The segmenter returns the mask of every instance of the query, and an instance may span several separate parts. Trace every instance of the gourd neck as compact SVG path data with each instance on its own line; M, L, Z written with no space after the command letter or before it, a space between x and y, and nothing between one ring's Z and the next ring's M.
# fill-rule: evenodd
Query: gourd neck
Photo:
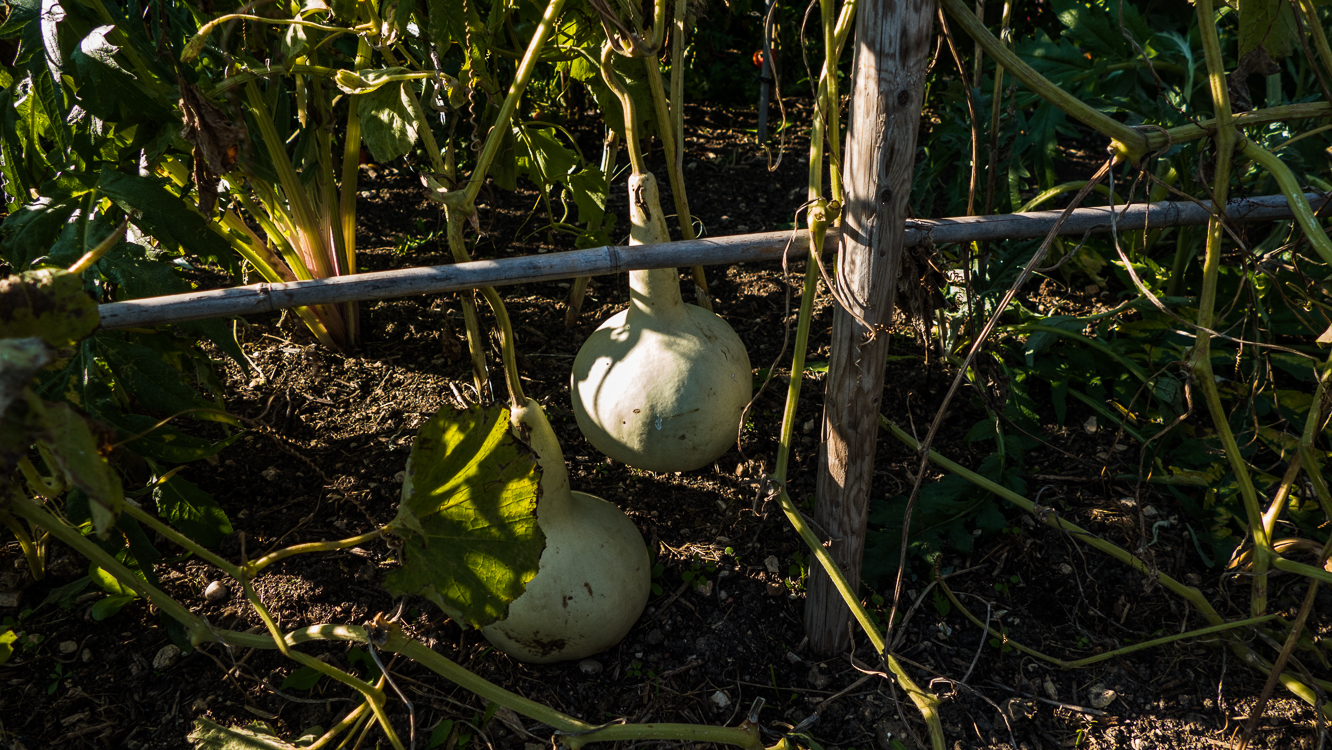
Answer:
M661 318L671 318L685 314L684 303L682 298L678 271L674 267L664 269L636 270L630 272L630 316L645 315Z
M564 520L572 511L572 499L567 470L560 444L541 407L533 400L527 399L525 405L511 411L511 425L521 439L525 440L535 453L542 472L541 484L542 494L538 504L538 521L545 528L547 524Z
M674 268L630 271L631 298L629 316L646 315L656 317L674 317L685 314L678 273ZM630 219L630 246L653 245L670 241L670 237L660 205L659 192L655 177L650 173L635 172L629 179Z

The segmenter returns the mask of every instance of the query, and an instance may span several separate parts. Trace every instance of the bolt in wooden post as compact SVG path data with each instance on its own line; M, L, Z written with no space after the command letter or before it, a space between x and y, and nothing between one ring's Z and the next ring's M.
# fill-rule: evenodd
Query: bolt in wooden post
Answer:
M896 281L902 248L935 3L930 0L862 0L858 10L850 119L845 152L844 179L846 198L837 272L840 296L865 323L885 328L874 334L840 307L834 316L828 382L825 396L824 441L817 481L816 523L833 538L830 550L855 591L858 586L874 462L884 372L889 342L885 327L892 322ZM824 571L816 566L810 577L804 621L814 652L827 655L847 648L849 611Z

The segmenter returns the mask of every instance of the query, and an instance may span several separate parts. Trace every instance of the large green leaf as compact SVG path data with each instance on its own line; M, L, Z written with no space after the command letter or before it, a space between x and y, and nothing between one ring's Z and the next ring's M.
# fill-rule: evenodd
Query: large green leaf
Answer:
M406 101L407 93L402 82L392 82L380 86L361 96L358 112L363 131L363 141L375 159L380 162L386 162L404 155L413 147L418 135L418 127Z
M116 63L114 56L118 49L107 40L106 35L113 27L103 26L95 29L81 41L78 48L71 53L72 68L79 85L78 98L81 105L98 118L113 122L159 122L173 118L173 112L155 97L151 88L137 80Z
M482 627L504 617L509 603L523 593L526 584L535 574L546 539L537 524L536 509L540 493L540 470L532 450L511 435L507 409L474 407L461 412L447 407L436 413L419 431L408 462L398 516L390 525L391 532L403 540L401 569L387 576L386 587L396 595L415 594L429 598L455 619L473 627Z
M207 260L215 260L230 269L234 266L234 257L228 242L210 227L208 221L184 198L171 193L156 180L116 171L104 166L98 178L97 188L123 209L136 215L134 222L158 240Z
M202 490L196 485L177 474L153 489L153 495L159 515L187 537L207 547L212 547L232 533L232 527L226 514L209 493Z
M0 257L7 259L17 270L26 270L36 258L46 255L80 203L79 195L51 184L41 187L42 197L19 208L0 225Z
M181 372L171 366L161 353L149 347L110 335L99 335L94 339L101 354L122 387L147 410L169 415L192 409L216 409L217 405L203 397L183 380Z
M83 284L78 276L51 269L43 269L0 279L0 338L20 338L38 336L54 347L69 346L87 336L96 328L100 321L97 305L83 290Z

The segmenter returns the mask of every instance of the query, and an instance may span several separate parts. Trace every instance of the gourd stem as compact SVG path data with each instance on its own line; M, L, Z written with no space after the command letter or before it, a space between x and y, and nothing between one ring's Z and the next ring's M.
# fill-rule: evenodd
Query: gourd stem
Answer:
M361 535L345 539L316 542L294 545L275 551L247 564L245 570L246 574L250 577L255 577L270 565L286 558L301 554L333 551L352 547L381 538L388 532L387 527L381 527Z
M482 287L480 290L485 297L496 317L501 336L501 349L506 379L512 408L518 408L527 404L527 399L522 389L517 365L513 331L509 316L501 298L493 287Z
M1262 522L1262 511L1247 466L1230 426L1212 371L1209 329L1214 328L1216 299L1222 250L1223 231L1222 222L1213 216L1207 226L1202 286L1198 303L1198 335L1190 363L1196 383L1202 392L1215 428L1239 487L1249 530L1255 540L1250 615L1257 616L1265 613L1267 601L1267 570L1275 554ZM1226 205L1237 138L1236 130L1230 120L1230 106L1224 62L1215 23L1213 0L1197 0L1195 5L1207 68L1217 126L1214 138L1215 158L1215 173L1212 198L1215 205ZM1289 201L1293 209L1297 202Z
M608 41L602 48L600 61L603 78L608 86L621 102L622 116L625 135L625 144L630 160L631 170L636 174L642 174L647 172L637 134L636 109L630 95L613 68L613 42Z
M816 296L819 276L818 263L814 256L822 253L827 226L825 202L821 198L809 210L810 256L806 260L806 269L797 326L787 397L777 455L772 479L779 484L785 483L801 388L812 313L812 306ZM811 137L812 151L817 141Z
M1309 102L1267 108L1234 114L1228 117L1228 121L1236 127L1252 127L1275 122L1322 118L1332 116L1332 102ZM1200 139L1211 135L1217 128L1217 118L1200 120L1195 124L1183 125L1163 132L1154 130L1147 133L1149 150L1155 151L1166 146Z
M608 126L602 154L601 165L603 180L608 190L615 171L619 134ZM573 326L579 315L587 286L590 280L588 276L575 277L571 285L565 319L566 328ZM588 232L595 232L601 229L604 217L604 213L588 223Z
M237 581L245 580L246 576L245 568L235 565L184 535L141 507L131 502L126 502L123 506L123 512L178 546L217 568Z
M128 219L126 219L108 236L69 267L68 272L77 275L88 269L121 241L127 231Z
M470 291L461 291L458 296L463 313L467 342L472 365L478 400L485 400L488 391L489 372L484 353L484 341L481 335L473 295ZM463 235L464 210L460 207L446 206L446 230L448 244L455 263L467 262L472 260L466 250Z
M1285 196L1297 222L1304 231L1310 243L1325 263L1332 264L1332 243L1311 207L1292 170L1278 157L1247 138L1240 137L1240 145L1243 153L1268 171L1275 180Z

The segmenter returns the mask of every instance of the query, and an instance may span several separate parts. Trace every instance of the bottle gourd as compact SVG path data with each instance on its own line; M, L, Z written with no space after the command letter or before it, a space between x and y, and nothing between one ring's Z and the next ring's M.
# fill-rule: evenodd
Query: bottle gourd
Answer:
M603 454L636 468L654 471L686 471L709 465L736 441L740 417L752 393L752 374L746 348L732 328L714 313L683 302L675 268L630 271L630 307L607 320L586 341L574 360L571 393L578 426L588 441ZM629 178L631 246L664 242L670 239L659 204L656 180L650 173L635 173Z
M542 494L537 511L538 524L547 538L537 574L528 582L525 592L510 604L507 617L481 629L484 636L502 651L522 661L541 663L579 659L606 650L623 639L645 608L652 581L648 551L639 530L618 507L603 499L570 490L567 471L558 439L538 404L527 399L524 406L511 411L512 428L534 449L542 470Z

